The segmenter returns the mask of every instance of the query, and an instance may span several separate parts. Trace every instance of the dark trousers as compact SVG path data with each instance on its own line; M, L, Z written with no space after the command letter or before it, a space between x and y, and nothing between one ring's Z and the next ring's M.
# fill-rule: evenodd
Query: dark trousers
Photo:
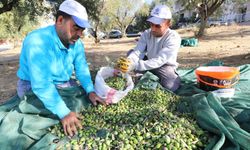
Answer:
M149 71L151 72L157 76L160 80L160 84L164 87L174 92L175 91L180 87L180 85L181 81L179 76L176 72L175 68L172 66L166 65L164 65L159 68L151 70Z

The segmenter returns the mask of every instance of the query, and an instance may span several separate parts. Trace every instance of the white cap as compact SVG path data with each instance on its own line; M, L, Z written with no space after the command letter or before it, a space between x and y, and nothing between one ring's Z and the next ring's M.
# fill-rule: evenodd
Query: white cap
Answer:
M88 21L88 17L85 7L81 5L81 4L74 0L66 0L60 5L59 10L68 14L69 15L71 15L73 20L74 20L77 25L83 28L87 28L91 27Z
M146 20L154 24L160 24L166 19L170 19L172 18L172 14L169 8L170 7L168 7L165 5L159 5L155 6L152 10L150 14L150 17Z

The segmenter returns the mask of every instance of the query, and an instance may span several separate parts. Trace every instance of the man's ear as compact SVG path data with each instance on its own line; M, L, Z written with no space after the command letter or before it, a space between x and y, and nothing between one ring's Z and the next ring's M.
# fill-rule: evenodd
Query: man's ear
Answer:
M63 16L59 16L57 19L56 23L58 24L56 25L62 25L63 24L63 20L64 20Z
M167 26L171 26L172 25L171 20L166 20L166 22L165 22Z
M172 22L170 20L169 22L169 26L172 26Z

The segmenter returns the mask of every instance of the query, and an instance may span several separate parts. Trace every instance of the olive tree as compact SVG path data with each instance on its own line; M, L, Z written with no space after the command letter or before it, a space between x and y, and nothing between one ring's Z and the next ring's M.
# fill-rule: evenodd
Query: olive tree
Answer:
M133 23L135 19L139 12L139 8L143 5L143 1L141 0L111 0L107 2L106 11L106 13L109 18L110 22L115 24L112 26L116 27L121 30L124 35L128 26Z
M150 5L146 3L140 8L138 15L136 17L134 25L134 28L139 31L143 31L149 28L151 26L147 23L146 19L147 20L150 13L150 11L151 5Z
M10 11L11 11L14 6L17 5L17 4L19 0L11 0L13 1L7 0L1 0L0 3L0 14Z
M224 3L228 1L228 2L231 1L230 2L239 4L240 3L246 2L247 0L187 0L189 1L183 0L178 0L176 1L182 5L184 9L188 10L192 10L196 9L198 10L198 14L200 17L200 21L201 19L199 30L196 36L199 37L203 36L206 25L209 17L213 15L222 5Z
M45 0L38 0L34 1L28 0L1 0L0 3L0 14L1 14L12 11L15 9L18 9L18 11L22 11L22 15L25 14L29 15L31 19L34 19L35 17L40 15L48 9L44 6L44 4Z
M0 18L1 22L0 27L1 29L0 38L6 38L13 37L18 38L20 34L21 37L25 35L28 32L33 29L32 26L35 26L38 22L38 18L48 11L49 9L50 8L44 7L44 1L40 0L36 1L24 0L1 0L0 3Z

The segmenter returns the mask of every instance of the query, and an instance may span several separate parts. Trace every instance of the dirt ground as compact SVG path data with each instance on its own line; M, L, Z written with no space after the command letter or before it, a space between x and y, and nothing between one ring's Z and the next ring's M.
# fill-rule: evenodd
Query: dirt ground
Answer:
M250 25L244 25L239 25L214 27L207 29L206 34L202 39L199 39L199 43L197 47L182 47L179 52L178 56L179 68L190 68L195 67L214 60L219 60L223 61L225 65L232 66L237 66L250 63ZM108 65L111 63L107 61L107 57L112 63L121 56L125 56L127 51L132 48L136 45L136 38L124 38L120 39L108 39L102 40L100 44L94 44L93 39L83 39L85 45L87 58L90 64L90 68L95 68ZM20 47L10 50L4 51L0 51L0 103L4 102L12 96L16 94L16 84L17 80L16 73L19 64L18 60L20 52ZM194 29L179 29L178 32L182 38L194 36Z

